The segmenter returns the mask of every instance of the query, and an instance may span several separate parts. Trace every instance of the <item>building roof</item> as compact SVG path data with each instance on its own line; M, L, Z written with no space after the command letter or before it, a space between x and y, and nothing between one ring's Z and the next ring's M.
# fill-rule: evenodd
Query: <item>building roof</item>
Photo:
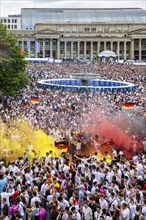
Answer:
M146 10L138 8L134 8L106 9L78 9L80 8L74 9L75 8L70 9L62 8L63 9L47 8L22 8L21 11L22 19L22 23L27 20L27 22L30 18L32 21L32 25L34 25L34 21L36 23L146 23Z

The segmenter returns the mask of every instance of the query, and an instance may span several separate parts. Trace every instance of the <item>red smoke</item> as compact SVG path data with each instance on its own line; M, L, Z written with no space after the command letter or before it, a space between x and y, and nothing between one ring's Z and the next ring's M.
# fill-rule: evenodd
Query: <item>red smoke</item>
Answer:
M100 143L102 144L108 142L114 142L116 150L120 151L122 150L124 154L127 158L129 158L135 154L137 152L138 152L142 151L142 147L134 138L134 137L129 134L130 128L130 126L129 119L125 116L119 114L118 117L113 115L105 116L104 112L100 112L99 110L94 110L91 114L86 117L85 118L85 122L83 126L83 130L87 135L90 134L93 136L97 134L100 139Z

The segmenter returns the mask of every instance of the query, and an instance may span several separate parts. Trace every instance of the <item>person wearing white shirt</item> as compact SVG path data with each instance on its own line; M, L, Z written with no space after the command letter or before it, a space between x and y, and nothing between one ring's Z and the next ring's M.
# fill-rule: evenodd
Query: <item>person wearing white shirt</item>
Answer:
M70 168L66 163L63 168L63 172L66 173L70 170Z
M107 209L105 207L102 212L103 218L105 220L112 220L114 218L110 217L110 215Z
M121 213L123 220L130 220L130 212L129 208L128 208L126 203L123 203L122 206L122 212Z
M110 204L110 208L109 209L112 216L115 214L116 210L116 209L118 206L118 200L116 198L114 193L112 191L110 197L111 195L111 197L110 201L111 199Z
M47 200L50 204L53 200L54 196L52 195L48 195L47 198Z
M48 182L47 178L44 183L43 183L41 187L41 191L43 195L44 197L46 193L46 191L49 187L47 180Z
M39 197L37 196L37 192L35 191L33 191L33 198L31 200L31 207L36 203L34 202L39 202L40 204L41 201Z
M84 173L85 171L85 164L83 162L82 160L81 163L77 166L81 168L81 172Z
M46 164L51 163L52 159L52 151L48 152L46 154L45 164L48 165Z
M137 175L143 176L144 172L144 171L142 163L137 163L137 168L136 166L137 171Z
M18 207L18 211L19 211L22 218L23 220L25 215L24 208L25 206L24 205L20 198L21 197L17 197L16 200Z
M59 196L58 199L60 205L60 209L64 211L66 208L67 207L69 207L70 206L68 201L66 200L61 196Z
M1 202L3 198L6 198L6 202L8 205L9 206L10 206L9 199L15 192L14 188L13 190L12 188L12 192L10 193L7 192L7 188L5 187L4 186L3 191L1 194Z
M137 163L138 161L138 157L139 156L135 155L132 160L133 160L134 163Z
M5 211L3 212L2 212L1 216L1 220L9 220L9 218L6 213Z
M146 219L146 198L144 201L144 206L142 206L142 213L144 217L144 220Z
M106 200L104 199L104 195L101 195L99 201L100 207L102 211L106 206L107 208L108 204Z
M93 215L92 210L88 205L87 202L84 202L84 205L82 210L83 218L85 220L92 220L93 216L91 215Z
M13 161L9 167L9 172L13 172L14 174L19 172L20 170L15 164Z
M83 158L81 158L76 155L74 155L77 159L81 161L84 165L89 164L88 161L90 161L91 157L89 156L87 159L86 156L83 156Z
M114 175L114 172L110 170L109 170L107 174L107 177L108 183L112 183L112 179Z
M93 187L91 189L91 195L93 195L94 196L96 192L97 184L97 182L95 180L93 183Z
M115 194L116 196L117 192L119 192L119 187L116 182L112 182L112 187L113 191Z
M130 198L129 206L130 212L130 219L133 220L134 220L136 212L136 204L134 202L133 198L134 197Z
M102 214L101 209L100 211L100 206L97 206L96 211L94 214L94 219L96 220L100 220L100 218Z
M99 168L97 168L97 171L95 173L95 177L98 185L101 184L102 180L102 176L103 176L101 172L100 173Z
M77 211L75 207L73 207L71 208L72 214L72 219L79 220L81 220L81 214Z

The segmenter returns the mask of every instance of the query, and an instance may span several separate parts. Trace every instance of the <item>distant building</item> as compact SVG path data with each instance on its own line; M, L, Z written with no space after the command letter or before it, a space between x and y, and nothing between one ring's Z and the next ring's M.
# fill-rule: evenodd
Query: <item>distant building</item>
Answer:
M129 59L146 60L146 10L137 8L133 9L126 8L120 9L67 9L29 8L23 8L21 11L21 18L22 30L11 30L12 34L17 37L19 42L22 46L22 50L26 51L29 57L38 57L43 58L48 57L60 59L88 59L92 60L96 59L101 51L111 50L117 54L118 59L122 59L126 60Z
M2 23L2 24L6 25L7 29L10 30L18 30L16 29L20 30L21 28L21 15L10 15L7 17L1 17L0 20Z

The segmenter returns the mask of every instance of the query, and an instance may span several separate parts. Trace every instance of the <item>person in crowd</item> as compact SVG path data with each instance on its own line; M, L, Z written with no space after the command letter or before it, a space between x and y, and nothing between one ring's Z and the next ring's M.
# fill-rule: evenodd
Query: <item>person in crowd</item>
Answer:
M7 213L4 211L2 211L1 215L1 219L4 220L10 220L10 218L9 218Z
M83 219L86 220L92 220L93 218L93 214L92 210L88 205L87 201L85 201L83 206L82 211Z
M2 205L3 203L2 208L2 212L6 214L8 217L9 211L9 206L8 206L6 198L3 198L2 201Z

